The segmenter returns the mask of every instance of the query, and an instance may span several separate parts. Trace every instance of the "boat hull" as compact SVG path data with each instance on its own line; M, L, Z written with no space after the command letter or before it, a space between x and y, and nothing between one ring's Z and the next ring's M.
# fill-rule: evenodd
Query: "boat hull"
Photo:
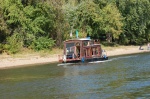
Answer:
M86 62L90 62L99 61L103 61L108 60L108 57L102 57L98 58L90 58L80 59L74 60L76 59L72 60L67 60L64 62L63 60L62 63L73 63Z

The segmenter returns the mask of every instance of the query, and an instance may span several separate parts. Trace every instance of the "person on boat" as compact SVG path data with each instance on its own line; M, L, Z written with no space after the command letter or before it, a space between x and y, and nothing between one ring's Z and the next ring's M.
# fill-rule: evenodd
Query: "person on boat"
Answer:
M90 46L90 43L89 40L87 46Z
M74 58L79 58L80 56L80 50L76 45L75 48L73 55L74 53Z
M107 55L105 50L102 50L102 56L103 58L107 58Z

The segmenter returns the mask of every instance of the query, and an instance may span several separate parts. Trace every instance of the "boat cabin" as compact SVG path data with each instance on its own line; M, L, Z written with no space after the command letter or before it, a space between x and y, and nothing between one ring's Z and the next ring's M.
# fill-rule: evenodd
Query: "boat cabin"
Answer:
M72 39L64 41L64 48L63 55L62 59L59 55L59 61L62 62L77 62L82 61L82 62L86 61L90 61L90 60L103 58L102 53L101 44L100 46L99 40L92 40L89 38L82 38L78 39ZM107 60L107 57L106 58Z

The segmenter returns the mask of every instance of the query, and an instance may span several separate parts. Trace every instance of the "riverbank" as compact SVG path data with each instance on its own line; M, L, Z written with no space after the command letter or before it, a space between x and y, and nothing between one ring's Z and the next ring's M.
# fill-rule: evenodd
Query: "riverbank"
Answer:
M146 46L142 46L142 49L144 50L139 50L139 46L125 46L113 47L109 47L105 48L107 49L106 52L107 50L107 54L109 57L112 56L124 55L131 54L141 53L150 52L150 50L147 50L147 46L145 45Z
M35 64L44 64L48 63L57 62L58 60L58 54L57 54L42 56L34 54L26 54L28 55L23 55L20 57L15 57L8 55L0 55L0 69L11 68L16 67L27 66ZM131 54L142 53L146 52L150 52L150 50L147 50L147 46L142 46L143 50L139 50L139 46L120 46L118 47L104 47L105 51L106 49L107 55L108 57L113 56L122 55Z

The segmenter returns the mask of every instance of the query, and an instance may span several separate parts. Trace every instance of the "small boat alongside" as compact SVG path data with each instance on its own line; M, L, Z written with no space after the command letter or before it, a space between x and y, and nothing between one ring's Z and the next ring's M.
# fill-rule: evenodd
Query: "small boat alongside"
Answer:
M108 58L106 53L103 49L102 51L101 45L98 40L92 40L89 38L79 38L75 39L72 39L64 41L64 46L63 55L59 55L59 62L65 63L69 63L84 62L99 61L108 60Z

